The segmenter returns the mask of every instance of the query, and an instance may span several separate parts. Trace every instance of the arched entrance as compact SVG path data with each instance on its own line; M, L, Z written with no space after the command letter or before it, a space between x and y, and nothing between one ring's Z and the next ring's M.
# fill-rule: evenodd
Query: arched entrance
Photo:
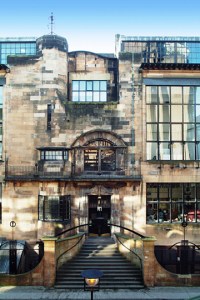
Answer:
M111 196L109 195L88 195L88 209L89 209L88 213L90 226L89 227L89 234L92 235L96 235L100 236L105 235L110 235L110 227L108 224L109 219L110 221L111 213Z

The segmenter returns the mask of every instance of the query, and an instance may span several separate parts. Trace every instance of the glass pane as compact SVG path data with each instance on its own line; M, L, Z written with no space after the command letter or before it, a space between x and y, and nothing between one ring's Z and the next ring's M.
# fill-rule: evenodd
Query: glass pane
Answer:
M73 92L72 95L72 101L79 101L79 93L77 92Z
M87 171L98 171L98 151L94 149L89 150L89 149L84 151L84 170Z
M108 149L104 149L103 151L102 149L100 153L101 157L101 170L104 171L114 171L116 168L116 154L114 150Z
M158 218L159 223L166 222L170 222L170 203L159 203Z
M196 104L200 104L200 87L195 87L196 97Z
M146 89L146 102L149 103L157 103L158 98L157 97L157 87L155 86L147 86Z
M93 90L92 81L87 81L87 91L92 91Z
M147 122L157 122L157 105L148 105L146 106L147 110Z
M153 223L157 221L156 219L157 213L157 204L153 203L148 203L147 206L147 211L146 209L147 217L146 215L147 219L148 224L149 223Z
M196 210L197 222L200 222L200 203L198 202L196 206Z
M78 91L79 89L79 81L72 81L72 90L74 91Z
M169 87L164 86L160 86L162 87L159 87L159 103L169 104L170 102L170 91Z
M196 212L195 203L187 203L187 201L184 205L184 214L186 218L187 221L190 222L196 222Z
M185 104L194 104L195 102L194 87L184 87L183 92L183 99Z
M100 87L99 81L93 81L93 90L95 91L99 91Z
M195 143L185 143L184 146L184 160L195 160Z
M150 141L157 141L157 124L147 124L147 140Z
M100 81L100 90L103 91L107 91L107 82L105 81Z
M184 141L194 141L195 139L195 124L188 123L190 124L184 124Z
M100 101L102 102L106 102L107 100L107 92L100 92L99 96L100 94Z
M170 122L170 106L168 105L159 105L159 121L162 122Z
M199 201L200 203L200 183L196 183L196 195L197 201Z
M45 219L54 220L59 220L60 218L60 212L59 201L59 197L53 196L49 196L47 201L46 199L45 202Z
M98 102L99 100L99 92L93 92L93 101Z
M80 98L79 101L85 101L86 92L80 92L79 94Z
M182 184L176 183L178 184L171 184L171 186L172 192L171 190L172 195L171 198L172 196L172 201L177 201L175 202L181 201L182 203Z
M174 104L182 104L182 87L171 87L171 103Z
M184 201L186 202L195 201L196 196L195 195L195 184L191 183L189 184L184 184L183 193L184 197Z
M171 147L172 151L172 160L182 160L183 158L183 147L182 143L173 143Z
M159 201L169 201L170 199L170 185L168 184L160 184L159 187Z
M86 89L86 81L80 81L80 89L81 91L85 91Z
M171 122L182 122L182 106L180 105L171 105Z
M170 128L169 124L159 124L159 140L162 141L170 141Z
M178 222L182 221L182 215L183 207L183 203L179 202L181 203L176 202L178 203L172 203L171 218L173 223L174 222Z
M93 93L88 91L87 93L86 91L86 101L88 102L92 102L93 98L92 100Z
M182 141L182 124L171 124L172 136L172 141Z
M157 184L147 184L147 194L146 196L148 201L156 201L157 203L158 199L158 189Z
M147 160L158 160L158 156L157 152L158 154L157 147L157 143L153 142L147 142Z
M194 110L195 106L193 105L184 105L183 110L184 108L184 122L192 122L196 121L194 119Z
M200 123L200 105L196 105L196 122Z
M200 143L197 143L196 146L196 160L200 160Z
M196 124L196 141L200 141L200 124Z
M163 160L170 160L170 144L168 143L164 143L166 142L162 143L161 141L160 145L160 149L159 147L160 153L160 159Z

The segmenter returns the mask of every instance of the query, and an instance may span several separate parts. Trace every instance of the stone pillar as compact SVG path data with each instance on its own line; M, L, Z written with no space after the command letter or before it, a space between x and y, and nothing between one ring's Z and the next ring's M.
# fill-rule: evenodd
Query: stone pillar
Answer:
M55 282L56 274L56 244L57 238L51 237L43 237L42 239L44 243L44 266L43 281L43 285L49 287L50 287L54 286Z
M153 287L155 284L155 263L154 246L156 239L155 237L149 237L142 239L143 241L143 253L144 257L143 262L143 269L144 285L148 287Z

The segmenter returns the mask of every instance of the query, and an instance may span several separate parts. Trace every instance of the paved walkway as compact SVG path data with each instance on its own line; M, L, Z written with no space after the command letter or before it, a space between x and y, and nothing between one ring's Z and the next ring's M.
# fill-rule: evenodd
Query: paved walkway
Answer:
M188 300L194 298L196 300L200 300L200 287L156 287L152 288L137 290L102 290L94 292L93 296L94 300L97 299L130 300L145 300L153 299L160 300ZM65 290L47 289L43 287L16 287L0 287L0 299L3 300L31 300L35 299L40 300L48 299L57 300L63 299L74 300L76 299L89 300L91 299L90 292L86 292L82 290Z

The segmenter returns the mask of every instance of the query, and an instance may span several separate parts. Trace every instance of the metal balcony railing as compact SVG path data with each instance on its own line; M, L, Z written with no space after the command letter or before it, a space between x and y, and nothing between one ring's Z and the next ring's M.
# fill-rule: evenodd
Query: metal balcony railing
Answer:
M95 179L104 180L131 180L135 179L140 180L141 178L141 174L139 170L135 170L131 175L118 174L115 172L78 172L68 172L63 168L56 168L40 169L36 166L11 166L7 165L5 171L5 180L18 180L22 179L25 180L50 179L49 180L53 179L74 180L97 180Z

